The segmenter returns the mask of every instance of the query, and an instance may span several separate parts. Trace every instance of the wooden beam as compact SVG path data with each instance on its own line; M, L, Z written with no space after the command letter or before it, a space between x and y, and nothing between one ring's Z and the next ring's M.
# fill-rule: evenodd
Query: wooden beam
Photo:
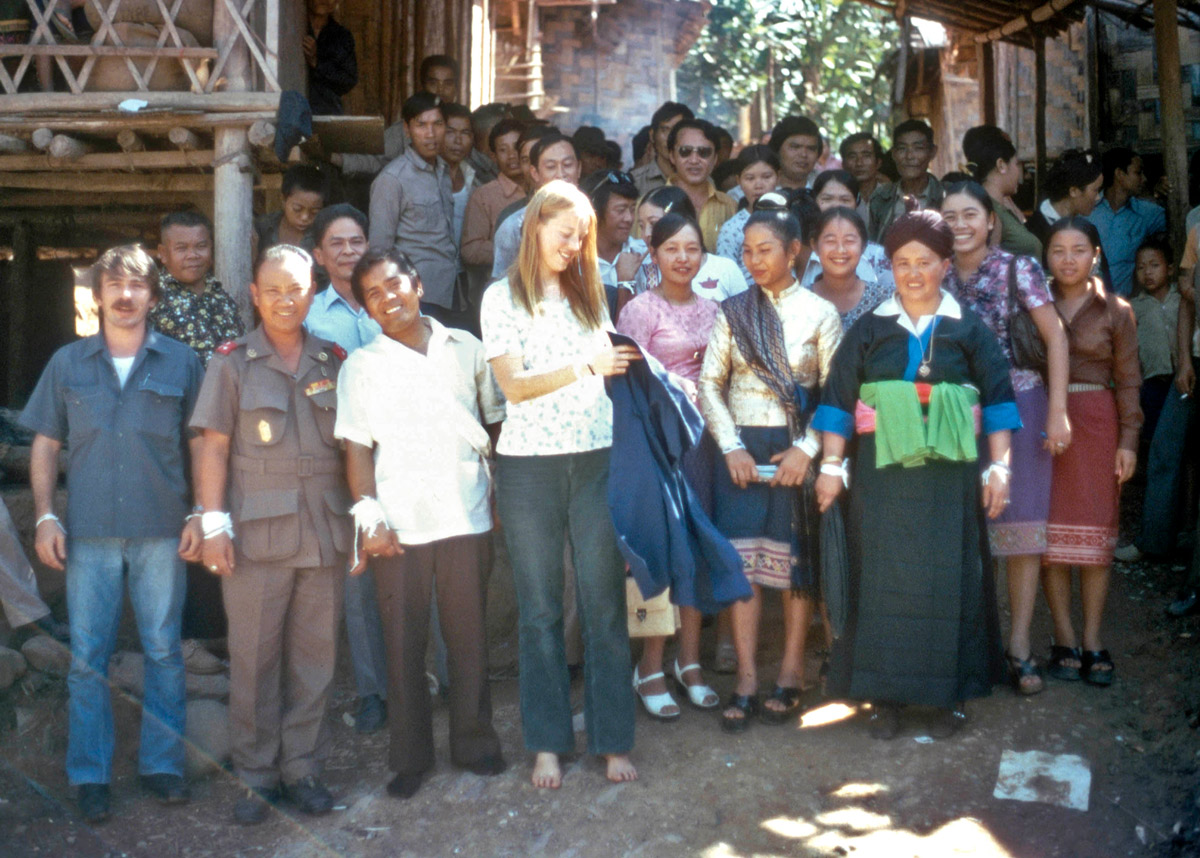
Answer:
M1047 168L1047 133L1046 128L1047 94L1046 38L1040 35L1035 40L1034 48L1035 56L1035 141L1036 163L1035 186L1035 201L1045 198L1045 180Z
M195 167L206 168L212 165L213 150L195 152L163 151L96 153L83 155L67 165L71 171L87 170L160 169ZM0 156L0 171L44 171L58 166L45 155L22 155Z
M7 134L0 133L0 152L14 154L26 153L31 148L29 142L25 141L24 139Z
M1176 0L1157 0L1154 4L1154 31L1162 127L1163 154L1170 191L1167 221L1173 246L1180 252L1185 244L1185 222L1188 209L1188 155L1184 108L1179 95L1182 89L1179 42L1178 8Z
M46 151L51 158L65 160L74 161L95 151L95 146L72 137L60 134L55 135Z
M89 92L81 94L61 93L29 93L0 96L0 113L69 112L93 113L119 110L118 104L131 99L148 102L141 110L190 110L208 112L274 111L278 109L279 93L238 91L203 94L176 92L133 91L129 92Z
M257 121L250 126L248 130L247 135L250 144L256 147L268 147L272 146L276 132L275 124L267 120L263 119Z
M156 47L152 45L141 46L127 45L118 46L108 45L72 45L64 44L42 45L18 44L2 44L0 48L0 57L9 56L62 56L91 57L159 57L171 59L217 59L218 53L215 49L200 47L180 47L170 46Z
M41 151L47 150L54 138L55 133L52 129L44 127L39 127L34 130L31 136L32 142L35 148Z
M30 320L26 318L28 297L32 292L27 285L35 282L34 269L36 258L36 245L33 228L27 222L18 222L13 231L13 259L8 271L7 296L6 305L8 324L5 340L6 389L9 397L15 397L23 385L28 360L27 333L30 329Z
M223 127L216 129L214 136L214 171L213 214L216 276L237 302L248 328L254 319L248 287L252 277L251 243L248 239L253 229L253 160L245 127ZM213 45L222 53L212 72L213 78L224 75L226 88L232 95L251 88L251 46L247 45L248 34L235 6L230 0L213 0Z
M168 133L168 140L179 149L185 151L193 151L201 149L202 145L200 137L194 131L182 126L177 126L170 129Z
M122 150L126 152L141 152L146 150L146 146L144 140L133 129L127 128L122 128L117 135L117 141Z
M149 199L145 192L130 193L112 192L95 193L87 190L57 191L30 190L0 197L0 208L46 208L55 207L76 210L86 207L125 206L143 206L161 215L164 208L187 204L199 205L212 195L208 192L162 192Z
M90 192L118 192L135 193L180 191L193 192L212 190L213 184L211 176L206 175L179 173L103 173L86 177L86 189ZM71 172L17 173L0 173L0 187L27 189L42 188L48 190L79 190L81 185L79 176Z
M236 125L248 126L259 120L273 121L276 113L267 111L218 113L200 112L174 112L149 111L144 113L129 113L125 112L106 114L101 117L81 117L69 114L31 117L19 115L0 115L0 130L8 132L19 131L32 131L45 126L52 137L57 132L92 133L98 135L111 134L114 129L125 128L162 133L166 133L173 127L203 128L208 129L219 126Z
M992 42L986 42L979 46L980 56L980 66L979 70L980 82L981 110L984 124L996 126L997 118L995 69L994 47Z

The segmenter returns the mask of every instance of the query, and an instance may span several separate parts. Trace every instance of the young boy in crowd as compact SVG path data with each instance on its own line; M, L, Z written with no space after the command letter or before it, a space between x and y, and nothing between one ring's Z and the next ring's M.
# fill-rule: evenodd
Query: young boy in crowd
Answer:
M1141 555L1166 556L1173 551L1181 518L1183 461L1193 413L1191 401L1175 386L1178 320L1181 296L1175 285L1172 249L1165 233L1160 232L1145 238L1135 253L1134 278L1138 292L1131 300L1137 324L1139 359L1142 371L1141 405L1145 420L1143 432L1146 490L1140 529L1134 543L1118 548L1115 555L1118 560L1129 561L1140 559Z
M257 243L253 254L255 258L276 244L289 244L311 251L313 247L311 228L318 212L325 206L328 196L328 183L325 175L316 167L305 164L291 166L284 174L281 187L282 209L269 213L258 219L255 224L255 236Z

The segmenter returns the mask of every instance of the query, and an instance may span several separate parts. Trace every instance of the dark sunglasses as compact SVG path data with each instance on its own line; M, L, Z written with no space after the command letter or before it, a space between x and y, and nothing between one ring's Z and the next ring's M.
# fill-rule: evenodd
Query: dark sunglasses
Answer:
M681 158L687 158L695 154L704 159L712 157L715 152L715 148L710 146L692 146L684 145L676 149Z

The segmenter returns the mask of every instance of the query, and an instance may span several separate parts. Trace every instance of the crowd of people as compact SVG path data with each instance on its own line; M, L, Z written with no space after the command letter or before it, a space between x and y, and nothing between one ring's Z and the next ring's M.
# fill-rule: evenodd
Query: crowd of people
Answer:
M1147 490L1170 500L1146 518L1133 551L1167 555L1187 514L1181 462L1192 413L1195 242L1177 265L1160 207L1145 199L1141 157L1127 149L1063 152L1044 181L1049 195L1026 216L1013 201L1024 175L1013 141L998 127L974 127L963 140L965 173L934 177L934 132L916 118L895 126L889 151L869 132L848 135L835 154L815 121L792 115L732 156L732 137L679 103L664 103L635 138L635 168L622 170L620 148L589 126L569 136L525 110L490 104L472 112L445 99L459 88L453 59L432 57L421 68L423 90L405 101L384 162L336 158L343 175L373 175L366 209L333 200L325 172L296 166L284 176L282 208L256 225L252 329L212 271L212 227L201 214L181 210L163 217L156 260L138 244L108 249L90 270L102 330L55 353L22 415L35 437L32 467L39 559L66 572L70 648L68 777L89 822L109 816L114 731L106 675L127 587L146 659L139 767L143 788L167 804L184 802L184 672L217 660L193 640L227 637L233 769L246 786L233 817L253 825L281 798L314 815L334 805L320 777L338 640L344 622L358 696L357 730L389 730L390 796L412 797L435 762L426 644L433 639L448 696L451 762L483 776L507 770L489 699L485 615L495 527L505 541L519 609L520 721L536 787L558 788L575 741L570 687L581 674L587 752L603 757L610 781L632 781L636 707L664 722L681 718L681 702L716 713L725 732L790 721L823 694L867 703L872 736L894 738L905 706L934 707L933 736L950 737L967 721L964 705L1007 677L1018 694L1041 692L1046 676L1107 686L1116 674L1102 625L1118 524L1118 490L1148 453ZM679 622L644 639L635 664L628 613L667 588ZM771 592L781 599L782 658L763 695L758 645ZM1029 631L1040 588L1053 618L1054 638L1044 660ZM994 582L1003 559L1012 621L1003 635ZM813 627L821 627L822 675L810 675L806 645ZM54 508L60 449L68 449L66 510ZM1080 577L1083 629L1071 625L1072 569ZM704 618L714 618L715 660L701 664ZM708 683L710 672L735 674L725 703ZM1196 608L1194 588L1170 609L1179 616Z

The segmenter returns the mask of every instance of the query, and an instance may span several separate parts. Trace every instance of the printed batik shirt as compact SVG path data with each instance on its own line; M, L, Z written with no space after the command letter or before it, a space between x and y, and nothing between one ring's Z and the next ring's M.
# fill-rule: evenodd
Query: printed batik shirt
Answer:
M244 335L245 329L236 303L211 274L206 276L204 291L197 295L170 275L164 271L161 275L162 296L148 317L154 329L188 345L206 367L215 348L223 343Z

